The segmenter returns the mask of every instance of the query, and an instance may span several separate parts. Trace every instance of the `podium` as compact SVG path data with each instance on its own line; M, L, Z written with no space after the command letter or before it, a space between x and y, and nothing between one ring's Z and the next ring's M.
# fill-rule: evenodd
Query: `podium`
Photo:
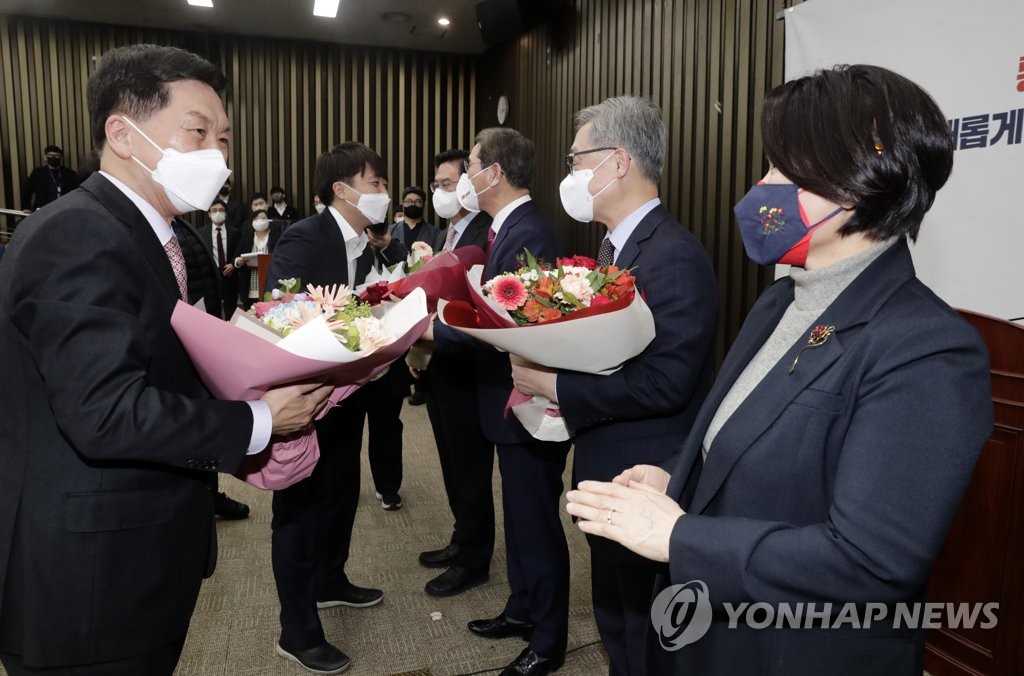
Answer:
M931 576L929 602L999 603L997 626L990 629L938 629L929 631L925 659L926 670L934 676L989 674L999 676L1024 673L1024 327L991 317L963 310L959 313L979 331L989 348L995 423Z
M257 261L256 272L258 276L258 296L261 301L263 299L266 288L266 279L272 258L272 254L259 254L257 257Z

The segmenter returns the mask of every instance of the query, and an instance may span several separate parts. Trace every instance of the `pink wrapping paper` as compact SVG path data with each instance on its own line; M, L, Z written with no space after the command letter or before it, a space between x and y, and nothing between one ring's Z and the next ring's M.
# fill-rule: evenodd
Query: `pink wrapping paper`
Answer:
M306 358L288 352L270 342L179 301L171 317L171 325L188 353L205 385L218 399L246 401L258 399L270 388L281 385L322 380L335 385L329 406L336 405L401 357L426 329L430 319L424 310L420 319L392 343L362 358L345 363L335 363ZM277 490L301 481L311 474L319 457L319 447L315 431L311 430L274 441L268 449L246 458L236 476L260 489Z

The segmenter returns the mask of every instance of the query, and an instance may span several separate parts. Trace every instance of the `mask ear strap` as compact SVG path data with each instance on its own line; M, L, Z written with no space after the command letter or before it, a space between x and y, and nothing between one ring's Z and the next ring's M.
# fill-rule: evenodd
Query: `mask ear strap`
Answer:
M839 207L827 215L809 228L809 230L816 228L831 219L837 215L841 212L845 210L843 207Z

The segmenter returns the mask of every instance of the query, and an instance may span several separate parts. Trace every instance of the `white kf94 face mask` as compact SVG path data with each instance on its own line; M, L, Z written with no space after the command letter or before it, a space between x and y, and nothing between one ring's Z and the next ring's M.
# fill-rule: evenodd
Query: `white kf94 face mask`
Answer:
M489 186L481 191L477 192L472 182L473 179L480 175L494 165L492 164L478 172L471 177L465 173L461 175L456 189L456 194L459 204L464 208L475 213L481 211L478 199L480 194L488 190L493 186Z
M437 188L432 195L432 203L435 211L440 218L450 219L460 211L461 207L456 192L451 192L447 191L442 188Z
M381 223L385 221L390 206L391 198L385 193L361 193L353 187L346 183L345 185L358 194L359 198L356 205L346 199L345 201L356 208L369 220L370 224Z
M595 194L591 195L589 185L597 168L604 164L615 152L611 151L594 169L579 169L572 171L564 178L559 187L560 196L563 208L569 216L578 221L588 223L594 220L594 200L616 181L618 177L611 181Z
M152 170L132 154L132 159L150 172L154 181L163 187L168 198L179 215L195 210L208 210L214 199L231 173L226 164L221 151L214 149L203 149L183 153L172 148L161 148L133 122L122 115L123 120L133 128L152 145L164 154Z

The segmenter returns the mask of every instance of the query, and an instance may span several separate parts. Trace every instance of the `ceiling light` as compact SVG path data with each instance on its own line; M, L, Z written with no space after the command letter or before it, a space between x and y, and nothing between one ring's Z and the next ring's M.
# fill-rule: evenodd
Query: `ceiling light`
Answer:
M444 17L438 19L438 23L439 25L447 27L450 23L449 19L448 19Z
M336 18L340 0L315 0L313 14L316 16L331 18Z
M188 4L192 6L208 7L213 8L213 0L187 0Z

